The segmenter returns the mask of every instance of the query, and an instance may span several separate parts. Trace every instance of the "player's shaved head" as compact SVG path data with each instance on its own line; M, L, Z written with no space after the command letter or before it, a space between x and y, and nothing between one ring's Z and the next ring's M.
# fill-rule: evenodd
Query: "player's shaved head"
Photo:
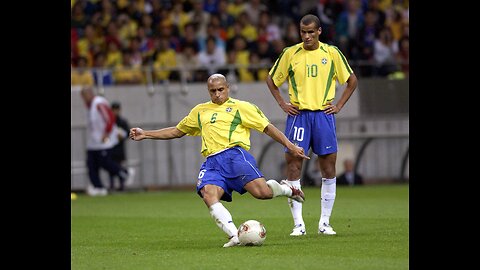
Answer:
M213 74L208 78L207 83L211 83L216 80L221 80L226 83L226 77L224 75L217 73L215 74Z
M94 88L89 86L87 87L83 87L81 90L80 94L87 106L89 106L91 102L95 96L95 94L93 89Z

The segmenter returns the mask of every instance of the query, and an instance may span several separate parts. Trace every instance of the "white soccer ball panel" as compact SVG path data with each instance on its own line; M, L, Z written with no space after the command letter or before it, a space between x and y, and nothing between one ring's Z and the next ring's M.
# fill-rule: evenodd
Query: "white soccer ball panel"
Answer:
M262 245L266 238L266 230L263 224L256 220L247 220L239 226L238 231L238 237L241 245L250 246L258 246Z

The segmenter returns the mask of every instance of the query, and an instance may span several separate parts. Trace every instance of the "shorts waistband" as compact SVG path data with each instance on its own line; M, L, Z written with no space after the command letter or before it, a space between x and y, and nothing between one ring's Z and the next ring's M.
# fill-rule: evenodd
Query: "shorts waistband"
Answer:
M232 147L226 148L218 151L207 156L206 158L208 158L214 156L223 152L227 150L232 149L240 146L234 146Z
M316 110L302 109L298 111L314 112L322 112L326 110L320 110L322 109Z

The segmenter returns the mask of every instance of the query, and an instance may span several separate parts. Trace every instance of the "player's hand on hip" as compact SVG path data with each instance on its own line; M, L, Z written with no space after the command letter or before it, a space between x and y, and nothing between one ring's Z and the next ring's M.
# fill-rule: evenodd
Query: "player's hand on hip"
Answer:
M329 102L328 104L327 102L327 106L325 110L324 109L325 114L335 114L339 112L340 110L337 106Z
M298 107L295 106L290 103L284 103L280 105L283 111L292 116L300 114L299 113Z

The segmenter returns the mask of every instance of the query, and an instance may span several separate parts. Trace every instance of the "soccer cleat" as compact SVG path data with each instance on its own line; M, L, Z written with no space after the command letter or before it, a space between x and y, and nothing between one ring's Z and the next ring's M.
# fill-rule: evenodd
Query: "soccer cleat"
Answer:
M336 235L336 233L330 225L330 224L323 223L323 225L320 225L318 230L318 234L332 235Z
M222 246L225 247L229 247L236 246L240 244L239 240L237 236L233 236L229 238L230 240Z
M288 197L298 202L302 203L305 201L305 197L303 192L302 190L295 187L291 185L288 181L282 179L281 184L287 185L292 191L292 195Z
M302 224L299 224L295 225L290 236L297 236L306 235L306 233L305 226Z

